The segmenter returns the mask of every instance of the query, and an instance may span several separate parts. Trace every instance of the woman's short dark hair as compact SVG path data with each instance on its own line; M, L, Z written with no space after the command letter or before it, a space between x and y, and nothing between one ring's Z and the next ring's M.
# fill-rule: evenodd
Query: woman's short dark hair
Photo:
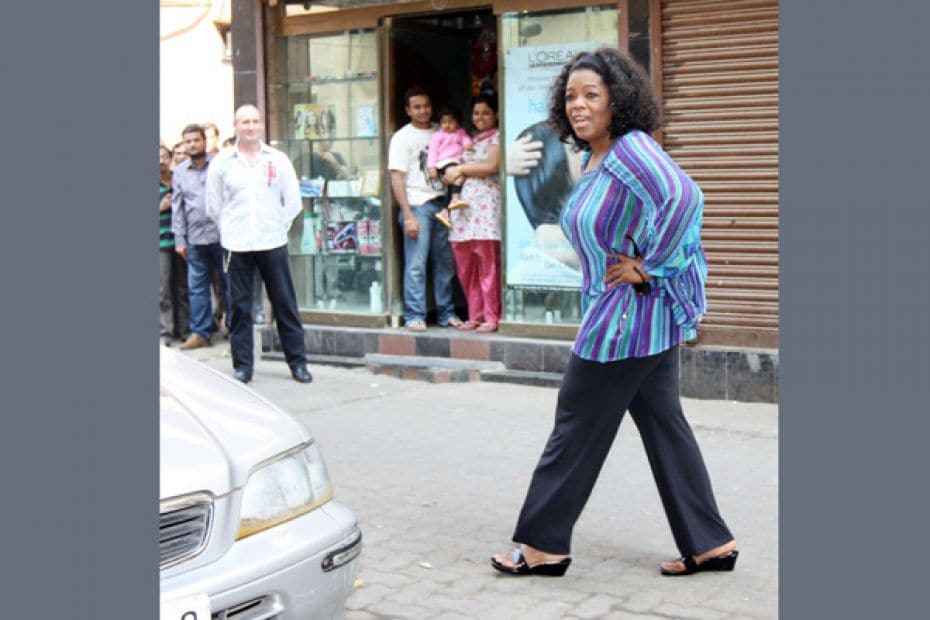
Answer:
M598 74L604 82L609 92L612 121L608 129L611 140L637 129L649 133L659 128L661 115L653 93L649 78L642 66L616 49L604 47L592 52L583 52L576 55L565 65L554 83L550 94L549 121L563 142L569 142L570 137L579 148L589 151L590 145L575 135L568 120L565 109L567 83L570 75L576 70L589 69Z
M471 110L474 110L475 105L479 103L485 103L496 115L498 111L498 104L497 97L490 93L482 93L473 97L471 101Z

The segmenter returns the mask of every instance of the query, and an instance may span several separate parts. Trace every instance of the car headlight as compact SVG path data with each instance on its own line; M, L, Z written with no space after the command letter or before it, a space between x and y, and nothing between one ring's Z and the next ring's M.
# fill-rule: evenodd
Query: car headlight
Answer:
M320 452L314 442L308 446L283 456L262 466L251 474L244 488L237 539L241 539L298 517L322 505L333 497L333 488Z

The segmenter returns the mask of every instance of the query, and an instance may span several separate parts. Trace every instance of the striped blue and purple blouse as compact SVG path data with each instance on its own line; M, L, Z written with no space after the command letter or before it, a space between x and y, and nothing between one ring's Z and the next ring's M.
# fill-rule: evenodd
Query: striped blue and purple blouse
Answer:
M704 195L696 184L646 132L634 130L617 139L598 167L582 175L561 215L561 228L580 258L583 273L582 296L583 319L572 352L581 358L602 362L653 355L696 337L696 327L706 310L704 287L707 269L700 236ZM637 251L643 256L643 269L652 276L650 293L639 294L627 283L608 288L603 281L610 253L634 256Z

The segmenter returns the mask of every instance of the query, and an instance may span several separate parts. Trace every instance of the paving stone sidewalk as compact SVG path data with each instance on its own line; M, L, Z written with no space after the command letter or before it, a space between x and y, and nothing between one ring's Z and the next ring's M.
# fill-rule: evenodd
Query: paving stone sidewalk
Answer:
M494 573L488 564L489 554L510 549L510 536L533 468L551 428L557 389L493 383L433 384L370 374L367 370L313 366L314 382L308 386L294 383L284 362L257 361L252 388L303 421L319 440L340 500L357 512L365 538L357 586L347 601L346 619L590 619L777 619L778 531L777 405L684 399L684 406L707 461L720 510L737 537L741 553L736 572L669 578L658 575L658 562L677 555L635 425L626 418L593 493L573 535L573 565L562 579L512 578ZM190 355L225 373L231 373L227 345L190 351Z

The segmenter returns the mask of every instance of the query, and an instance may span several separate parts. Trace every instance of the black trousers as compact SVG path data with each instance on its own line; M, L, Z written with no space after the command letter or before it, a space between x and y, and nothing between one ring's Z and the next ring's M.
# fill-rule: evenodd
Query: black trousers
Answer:
M572 530L590 494L615 437L624 414L628 408L639 431L677 547L682 556L701 554L734 538L719 514L703 459L691 429L682 412L678 392L678 346L653 356L601 363L571 356L558 397L554 428L534 473L512 540L553 554L569 554Z
M287 245L269 250L249 252L230 252L228 273L231 296L231 312L230 341L234 369L251 371L253 367L253 278L257 268L268 292L280 339L287 363L292 367L306 363L304 334L298 311L295 291L289 268Z

